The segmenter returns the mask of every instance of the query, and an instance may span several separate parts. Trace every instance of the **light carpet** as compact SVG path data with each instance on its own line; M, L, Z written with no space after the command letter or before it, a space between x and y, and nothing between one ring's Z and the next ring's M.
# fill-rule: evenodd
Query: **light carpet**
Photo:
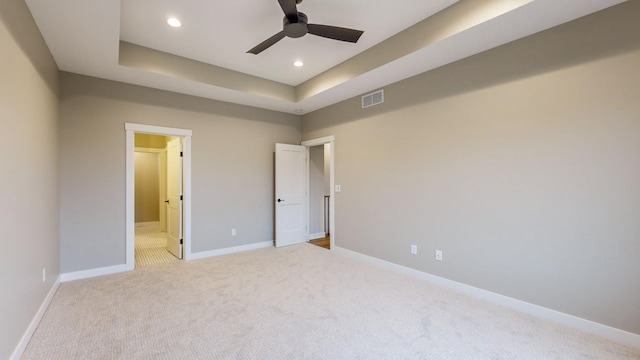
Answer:
M130 272L66 283L61 285L21 359L381 359L640 359L640 351L534 317L442 288L423 281L378 268L309 244L302 244L283 248L270 248L200 260L143 268Z

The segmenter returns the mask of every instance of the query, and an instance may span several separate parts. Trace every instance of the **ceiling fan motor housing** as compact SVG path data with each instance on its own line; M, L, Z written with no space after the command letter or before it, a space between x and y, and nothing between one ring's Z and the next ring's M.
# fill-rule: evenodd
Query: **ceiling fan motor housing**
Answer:
M296 38L302 37L308 33L308 26L307 28L308 21L308 17L304 13L298 12L298 22L293 23L285 16L283 20L283 29L284 33L287 37Z
M308 33L318 36L330 39L346 42L356 43L360 37L364 32L359 30L335 26L320 24L309 24L307 15L297 11L297 6L302 0L277 0L285 15L283 22L283 30L272 36L248 51L246 52L256 55L267 49L286 37L293 38L299 38L304 36Z

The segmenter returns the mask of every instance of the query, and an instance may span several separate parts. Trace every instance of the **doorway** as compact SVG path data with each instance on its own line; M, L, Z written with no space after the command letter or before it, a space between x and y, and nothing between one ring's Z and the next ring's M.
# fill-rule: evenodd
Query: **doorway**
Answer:
M280 247L309 241L311 234L310 230L309 185L309 156L310 148L329 144L328 160L329 195L327 201L328 205L327 210L327 233L330 232L329 243L329 248L334 251L336 238L335 223L335 152L334 135L305 141L300 145L276 144L275 159L275 197L274 201L275 211L275 246ZM324 195L322 195L322 202L324 202Z
M330 173L330 163L331 143L308 147L309 155L308 166L309 170L308 201L309 206L308 217L308 242L327 249L331 249L330 242L330 220L329 222L330 211L329 207L331 199Z
M158 216L157 227L151 230L138 225L140 232L148 232L154 230L165 233L166 247L177 258L190 259L191 251L191 130L161 127L148 125L125 123L126 141L126 230L125 243L126 257L125 262L127 271L135 269L136 237L136 191L135 187L136 173L136 134L159 136L165 143L167 166L166 187L160 184L157 198L158 208ZM178 157L179 175L172 178L171 161L172 153ZM171 146L172 142L180 145L177 147ZM178 214L177 218L171 214ZM162 215L164 211L164 220Z
M179 244L180 230L176 228L176 224L181 224L181 213L179 197L182 193L181 189L182 169L179 153L183 138L151 134L135 133L134 138L135 149L134 160L135 173L134 190L134 199L135 235L134 240L135 268L175 262L182 258L182 248Z
M326 228L324 225L322 231L326 232L327 236L319 242L324 243L328 240L330 250L334 252L336 239L335 222L335 135L303 141L301 145L305 146L310 152L312 148L317 147L323 151L323 175L322 186L324 193L322 197L322 203L325 204L325 195L329 197L326 200L326 205L322 205L323 212L326 211L326 214L321 217L326 220ZM309 225L308 236L313 234ZM309 200L306 204L310 204ZM308 239L313 237L309 236Z

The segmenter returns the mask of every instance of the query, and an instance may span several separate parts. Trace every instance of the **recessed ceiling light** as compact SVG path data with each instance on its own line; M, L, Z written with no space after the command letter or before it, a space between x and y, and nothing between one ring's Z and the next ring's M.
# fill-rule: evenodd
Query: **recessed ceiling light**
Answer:
M302 61L298 60L294 62L294 66L299 67L301 67L305 64Z
M168 24L173 27L180 27L181 25L181 21L174 17L172 17L167 20L167 22Z

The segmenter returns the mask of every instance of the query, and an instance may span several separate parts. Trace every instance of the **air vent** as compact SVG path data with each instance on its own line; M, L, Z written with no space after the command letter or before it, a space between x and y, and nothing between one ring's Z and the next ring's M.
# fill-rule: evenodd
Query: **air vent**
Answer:
M384 101L384 90L380 90L363 96L362 97L362 108L365 108L383 103Z

